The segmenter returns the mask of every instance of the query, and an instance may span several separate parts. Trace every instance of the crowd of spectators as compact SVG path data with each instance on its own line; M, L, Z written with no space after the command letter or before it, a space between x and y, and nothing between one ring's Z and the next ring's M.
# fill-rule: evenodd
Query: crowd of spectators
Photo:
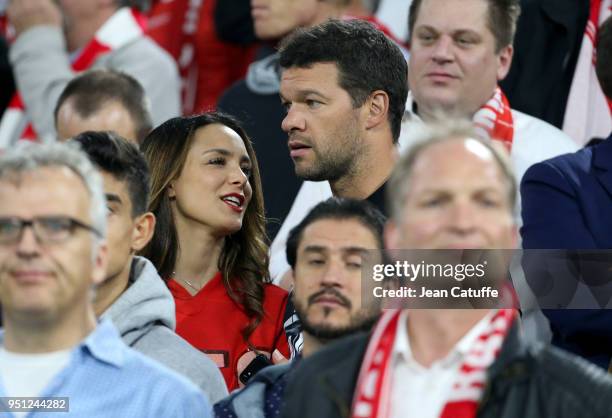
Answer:
M20 418L62 408L74 417L420 417L612 417L612 304L612 222L612 0L232 0L0 0L0 409ZM509 281L495 291L502 295L493 306L474 305L476 296L455 301L446 288L390 275L372 293L368 273L373 266L405 262L408 252L467 260L476 250L495 258ZM455 275L450 278L463 290L476 285ZM405 295L403 300L379 299L376 292ZM447 305L427 305L433 294Z

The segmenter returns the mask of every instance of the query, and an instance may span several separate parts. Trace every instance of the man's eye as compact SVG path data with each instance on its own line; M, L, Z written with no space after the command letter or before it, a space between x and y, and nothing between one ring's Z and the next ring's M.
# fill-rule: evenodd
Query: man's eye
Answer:
M434 36L432 34L426 33L422 33L424 34L419 34L418 39L423 42L426 43L432 42L434 40Z
M9 234L14 232L20 228L18 223L10 219L2 219L4 220L0 220L0 234Z
M314 265L316 266L324 264L324 260L320 259L310 259L308 262L309 265Z
M309 108L314 109L319 108L322 103L316 100L315 100L310 99L305 101L306 104Z
M39 225L45 232L52 233L59 233L71 230L72 224L69 219L61 218L44 218L38 220Z
M431 208L441 206L444 202L446 200L440 197L435 197L437 198L432 198L422 201L421 205L422 207Z
M488 198L482 198L478 200L481 206L492 208L498 207L501 205L500 204L496 199Z

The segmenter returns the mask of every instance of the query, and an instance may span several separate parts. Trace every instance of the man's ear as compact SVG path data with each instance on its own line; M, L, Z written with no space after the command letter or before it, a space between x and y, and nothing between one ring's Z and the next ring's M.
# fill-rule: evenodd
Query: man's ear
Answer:
M500 81L504 79L507 75L510 69L512 61L513 55L513 48L512 44L502 48L500 52L497 55L498 66L497 71L497 80Z
M377 90L372 92L365 103L367 112L366 129L371 129L376 128L388 121L389 105L389 96L385 91Z
M132 235L132 242L131 249L133 253L136 253L143 249L149 242L152 238L155 230L156 219L154 214L150 212L146 212L135 219Z
M96 286L102 283L106 278L106 272L108 261L108 248L106 240L100 242L97 246L97 253L96 253L93 261L92 282L93 285Z

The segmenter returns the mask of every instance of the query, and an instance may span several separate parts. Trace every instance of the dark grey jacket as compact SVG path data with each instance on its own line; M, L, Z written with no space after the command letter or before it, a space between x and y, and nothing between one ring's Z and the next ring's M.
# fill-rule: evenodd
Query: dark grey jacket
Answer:
M489 368L487 385L477 414L478 418L583 418L612 417L612 378L597 367L578 357L553 347L528 344L520 337L516 324L510 331L494 364ZM344 339L325 348L303 361L294 371L285 392L285 403L280 415L284 418L331 418L348 417L358 373L370 335L361 333ZM419 405L415 405L415 416L418 416Z

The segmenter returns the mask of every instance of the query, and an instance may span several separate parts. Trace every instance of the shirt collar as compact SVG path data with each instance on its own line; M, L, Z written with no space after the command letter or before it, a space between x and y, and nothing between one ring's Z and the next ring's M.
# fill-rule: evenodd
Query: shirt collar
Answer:
M480 334L482 334L496 311L492 310L467 332L457 343L444 359L439 360L434 363L447 364L453 363L457 359L461 359L466 356ZM406 322L408 318L408 310L403 310L398 321L398 327L393 348L393 357L416 365L416 361L413 356L411 349L409 337L407 330Z
M123 366L125 359L125 346L110 319L103 319L97 326L90 335L83 340L80 345L81 349L88 352L92 356L100 361L108 363L117 367Z

